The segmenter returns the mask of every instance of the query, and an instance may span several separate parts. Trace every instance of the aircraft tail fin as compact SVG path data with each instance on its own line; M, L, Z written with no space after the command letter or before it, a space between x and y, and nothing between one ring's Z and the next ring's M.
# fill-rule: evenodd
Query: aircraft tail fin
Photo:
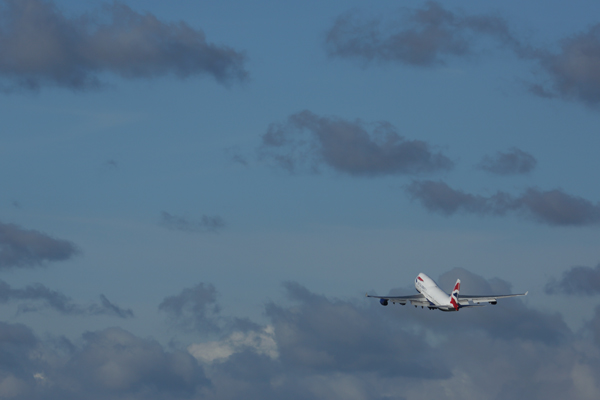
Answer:
M460 283L461 283L460 279L457 279L456 283L450 297L450 302L453 307L457 312L459 309L459 303L458 299L460 288Z

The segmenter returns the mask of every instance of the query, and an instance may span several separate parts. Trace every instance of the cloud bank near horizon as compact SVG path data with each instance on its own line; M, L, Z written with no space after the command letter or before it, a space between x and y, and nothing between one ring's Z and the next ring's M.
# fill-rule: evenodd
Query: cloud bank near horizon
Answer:
M559 399L584 395L592 398L600 393L600 389L576 378L582 374L596 380L600 361L600 307L579 333L571 331L558 313L536 311L519 299L509 299L496 306L449 314L398 306L381 307L377 301L334 299L315 293L294 281L283 284L287 299L285 304L265 302L265 325L248 321L244 326L220 323L231 319L218 313L204 313L209 308L218 307L215 286L201 282L165 299L158 308L177 317L196 310L215 323L212 332L196 330L200 337L213 338L179 349L176 343L164 346L149 338L141 338L121 328L111 328L87 332L77 341L38 338L25 325L0 323L0 383L0 394L18 399L99 398L132 399L192 399L200 397L212 400L247 398L275 399L280 398L319 399L378 398L408 398L422 394L425 387L432 396L463 398L467 397L520 398L524 392L535 398ZM489 280L463 269L455 269L440 276L439 283L448 286L459 276L472 291L507 291L511 284L496 278ZM41 357L28 357L34 351Z

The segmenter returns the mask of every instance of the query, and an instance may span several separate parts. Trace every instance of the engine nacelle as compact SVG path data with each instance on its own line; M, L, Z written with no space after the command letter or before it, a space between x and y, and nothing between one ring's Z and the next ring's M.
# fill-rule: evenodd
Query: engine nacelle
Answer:
M497 301L491 301L490 304L492 305L496 305L497 303Z
M387 306L388 304L388 300L386 299L380 299L380 304L383 306Z

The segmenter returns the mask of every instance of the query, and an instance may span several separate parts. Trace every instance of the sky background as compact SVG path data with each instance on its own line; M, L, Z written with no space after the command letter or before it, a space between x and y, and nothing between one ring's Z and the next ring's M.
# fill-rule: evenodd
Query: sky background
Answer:
M0 5L0 371L0 399L182 399L287 398L291 399L548 398L596 399L600 394L600 186L596 183L600 168L600 4L594 1L462 2L385 1L306 1L293 4L271 1L139 1L1 0ZM397 306L383 307L363 294L414 294L413 279L423 271L448 291L459 277L465 294L530 292L526 298L508 299L495 306L444 313Z

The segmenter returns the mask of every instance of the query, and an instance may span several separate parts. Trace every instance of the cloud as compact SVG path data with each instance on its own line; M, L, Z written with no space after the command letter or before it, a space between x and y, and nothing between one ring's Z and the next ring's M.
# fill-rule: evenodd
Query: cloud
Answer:
M445 313L398 306L381 307L378 302L363 297L343 300L317 294L296 283L289 282L284 285L287 297L285 304L270 302L266 304L266 326L248 323L245 329L223 335L220 339L191 345L187 351L166 348L151 338L141 338L118 327L85 333L74 343L64 338L40 340L27 326L0 322L0 396L21 399L73 399L98 400L107 398L135 400L182 399L232 400L240 398L281 399L400 399L426 397L522 399L523 393L532 398L558 399L571 398L596 398L600 391L595 383L600 376L599 310L577 335L568 329L559 314L530 309L521 299L507 299L495 306ZM497 278L488 280L463 269L455 269L438 278L442 287L451 286L456 277L463 279L463 291L510 291L510 284ZM200 304L199 310L216 305L215 290L208 285L198 285L175 296L170 307L175 314L189 303ZM192 292L198 292L201 299L189 302Z
M289 298L297 302L297 306L289 308L270 303L266 308L266 314L274 327L276 341L281 359L285 363L301 369L316 372L320 371L324 372L329 371L375 373L391 376L409 376L430 379L450 378L450 367L434 356L424 338L397 324L382 319L376 314L369 313L347 302L331 300L311 292L296 283L288 282L285 286ZM396 332L384 340L381 340L381 332Z
M414 181L405 188L412 199L418 201L429 211L440 213L447 216L460 212L481 215L503 216L509 213L516 213L537 222L557 226L579 226L598 225L600 221L600 205L580 197L570 195L559 189L544 191L534 188L529 188L517 198L507 193L499 191L491 196L474 195L453 189L444 182L427 180L426 181Z
M600 101L600 24L596 24L583 32L562 40L559 52L542 51L535 54L535 57L538 61L543 71L547 73L550 80L548 85L537 84L532 86L531 91L535 94L545 97L559 97L578 100L588 105L597 105Z
M594 315L592 319L589 323L587 327L592 333L595 342L599 347L600 345L600 306L597 306L595 309Z
M119 166L118 162L114 159L111 158L111 159L106 160L103 164L106 168L113 169L118 169L119 167Z
M229 47L208 43L202 31L191 27L182 21L175 23L163 22L150 13L141 14L118 2L104 4L100 10L71 18L61 12L53 1L37 0L1 0L0 8L0 77L4 78L4 90L24 89L37 90L44 86L55 86L76 90L94 89L102 85L101 76L107 72L127 79L146 79L169 75L184 78L199 75L208 75L223 83L245 80L247 73L244 68L245 56Z
M508 211L512 200L508 194L499 192L495 195L487 197L465 193L461 191L453 189L443 182L427 181L413 181L406 189L413 199L421 202L424 207L431 211L435 211L447 215L451 215L459 211L483 215L489 214L496 215L503 215Z
M109 315L116 316L120 318L133 318L134 316L132 309L124 309L112 303L107 299L105 295L101 294L100 296L101 304L99 305L93 305L89 307L89 313L95 315Z
M582 390L572 378L581 372L597 376L597 345L571 332L558 313L546 313L531 309L520 299L507 299L496 306L445 313L398 306L381 307L378 302L363 298L347 300L335 299L314 293L297 283L289 282L284 285L289 302L281 305L270 301L266 306L267 326L244 334L228 335L218 340L190 346L189 350L200 360L213 385L207 399L233 399L241 397L268 399L286 398L299 399L396 399L426 397L457 398L501 398L518 399L523 392L534 398L558 399L578 396ZM461 268L445 273L438 281L443 285L451 286L457 276L464 280L464 286L475 292L507 292L511 285L499 279L487 280ZM599 392L592 386L587 393L591 398ZM589 334L591 327L581 333ZM582 357L587 352L592 356Z
M369 176L399 174L419 174L451 169L454 163L443 154L433 152L430 145L421 140L407 140L400 136L392 125L386 122L376 123L370 134L361 120L349 121L335 117L321 117L307 110L289 116L287 122L282 124L271 124L263 136L260 151L262 157L272 160L281 168L293 172L305 166L314 173L324 164L337 171L356 176Z
M56 239L38 231L24 229L17 225L13 224L7 224L0 222L0 269L36 267L41 266L48 262L61 261L67 260L74 256L78 251L75 245L69 241Z
M97 400L108 398L128 400L143 399L195 399L200 397L200 392L210 384L201 367L189 353L180 350L166 351L157 341L138 337L120 328L112 328L83 334L79 345L68 342L68 351L61 350L51 341L43 341L34 336L30 329L22 325L13 325L0 322L0 396L4 398L25 399L74 399Z
M38 358L30 356L38 348L38 340L30 329L24 325L20 324L9 324L4 322L0 322L0 397L14 397L24 394L30 394L31 390L31 385L36 383L32 371L40 371L42 364ZM19 398L26 398L25 395Z
M60 292L52 290L43 285L39 284L30 285L22 289L14 289L7 283L0 280L0 304L5 304L13 301L26 302L19 305L19 312L31 312L38 311L42 308L50 308L64 315L109 315L124 318L132 318L134 315L131 309L124 309L112 303L103 295L100 296L101 304L93 304L89 306L84 306L74 303L72 299Z
M268 326L258 330L240 331L236 331L218 341L207 342L190 345L187 349L194 357L200 361L207 362L212 362L216 360L224 360L237 353L245 351L252 351L260 355L265 355L274 360L279 357L277 346L274 336L274 331L272 326Z
M559 280L551 278L544 288L544 291L548 294L584 295L591 295L600 294L600 264L595 267L595 268L583 266L575 266L564 272Z
M450 58L467 57L477 53L476 45L491 40L510 50L521 60L535 62L543 73L542 82L526 82L527 89L535 95L546 98L558 97L578 101L590 106L600 104L600 23L560 41L558 52L547 48L537 48L518 39L511 31L506 20L499 16L490 14L472 15L450 11L437 2L429 1L424 6L386 19L378 18L366 20L355 13L347 13L338 17L326 36L327 51L329 56L359 60L366 64L374 61L382 63L394 62L417 67L427 67L446 64Z
M180 351L166 352L161 345L153 340L139 338L119 328L111 328L96 332L89 332L83 335L85 344L68 362L65 372L71 374L86 390L95 392L98 399L117 394L121 398L143 398L147 396L153 398L197 398L198 390L210 383L201 368L188 353Z
M226 157L232 162L247 167L249 166L248 156L244 152L239 146L229 146L223 150Z
M214 286L211 284L200 283L192 287L183 289L181 293L177 295L166 297L159 306L159 310L166 312L171 319L180 327L189 330L196 330L202 332L216 332L220 331L219 320L220 307L216 303L217 292Z
M491 310L484 310L480 313L465 312L456 318L456 327L461 326L465 329L485 332L492 338L507 340L528 340L544 344L548 346L555 346L563 344L572 339L572 333L558 312L553 313L543 312L527 307L521 299L503 299L496 305L486 306L495 308ZM462 268L455 268L440 276L439 282L442 289L446 289L449 293L457 279L461 279L461 295L496 294L510 294L515 292L509 283L498 278L487 280L480 276ZM524 287L523 292L529 289ZM444 328L440 325L439 330Z
M479 164L477 168L498 175L509 175L526 174L530 172L535 168L537 161L532 155L517 148L513 147L506 152L497 152L493 157L489 156L485 156Z
M364 61L396 62L420 67L444 64L447 56L463 57L473 53L476 40L484 36L496 39L499 43L521 51L521 45L511 33L505 20L499 17L491 15L464 16L446 9L437 2L427 1L423 7L404 14L390 23L386 23L381 19L363 20L354 13L349 13L339 16L333 26L327 33L326 40L328 55L337 57L358 59Z
M219 216L209 216L203 215L200 220L194 220L186 217L173 215L167 212L163 211L161 213L160 225L168 229L192 233L209 232L215 233L226 226L225 221Z

